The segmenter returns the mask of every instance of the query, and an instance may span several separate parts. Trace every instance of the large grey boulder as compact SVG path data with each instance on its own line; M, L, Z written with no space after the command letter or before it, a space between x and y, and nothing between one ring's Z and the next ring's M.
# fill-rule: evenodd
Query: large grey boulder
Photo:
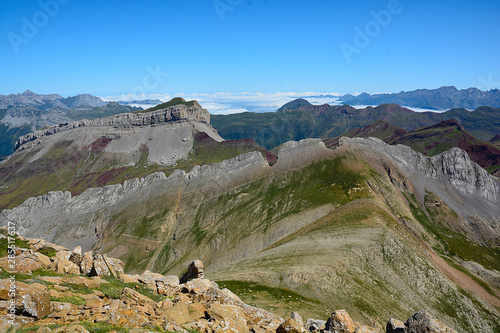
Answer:
M419 311L409 318L405 323L406 328L404 333L457 333L456 331L446 326L434 317L433 315L426 311Z

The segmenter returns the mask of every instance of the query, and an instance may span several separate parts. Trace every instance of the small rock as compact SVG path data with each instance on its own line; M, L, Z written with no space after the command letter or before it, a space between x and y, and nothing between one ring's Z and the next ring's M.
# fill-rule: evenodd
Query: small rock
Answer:
M171 275L167 276L165 276L160 279L156 280L156 289L158 294L160 295L173 296L176 292L180 290L179 280L177 276Z
M136 291L126 287L127 288L124 288L120 296L120 300L125 304L127 305L138 306L154 309L158 306L157 305L153 300L148 297L143 295Z
M303 320L299 313L294 311L291 314L291 319L295 320L296 323L302 327L304 326Z
M386 333L405 333L405 326L403 322L399 320L393 318L389 318L391 319L387 322L386 329Z
M181 278L179 282L183 284L193 279L202 278L204 278L203 265L202 261L200 260L195 260L188 266L188 270Z
M57 273L72 274L76 275L80 273L80 267L76 264L65 258L62 258L57 261L56 266Z
M433 316L433 315L426 311L420 311L416 313L405 322L406 329L405 333L456 333L456 331L447 327Z
M100 277L104 276L108 276L111 274L109 270L105 260L104 255L96 254L94 257L93 262L93 266L91 271L89 275L92 276L100 276Z
M135 274L136 275L120 274L120 278L119 276L120 281L121 281L125 283L139 283L139 275Z
M303 327L297 323L294 319L290 318L288 318L280 325L276 331L276 333L301 333L305 331Z
M189 281L185 284L185 285L182 291L186 293L195 294L203 294L207 292L210 288L215 288L219 289L215 282L211 281L207 279L194 279Z
M312 319L308 319L305 324L304 326L306 330L311 331L311 332L316 330L317 331L324 329L326 322L327 321Z
M191 320L188 306L186 302L178 302L173 305L173 307L168 309L163 312L162 317L163 318L167 321L174 324L181 325L187 323Z
M368 326L362 325L356 329L355 333L377 333L377 330L374 328Z
M150 289L155 290L157 289L156 285L156 281L163 278L163 275L158 273L154 273L147 270L146 269L138 278L139 282L146 284Z
M74 263L78 266L80 266L82 259L82 250L81 246L77 246L70 255L69 260L70 261Z
M325 325L325 332L344 333L355 333L355 326L352 320L346 310L339 310L332 313L332 314L328 320Z
M93 255L92 251L87 251L89 252L85 252L82 258L80 265L80 267L82 274L86 275L90 275L91 272L93 267Z

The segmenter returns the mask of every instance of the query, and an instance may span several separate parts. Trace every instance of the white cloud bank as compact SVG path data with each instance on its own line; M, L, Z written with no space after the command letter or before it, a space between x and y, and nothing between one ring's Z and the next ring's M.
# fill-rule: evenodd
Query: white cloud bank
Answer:
M104 101L126 101L150 99L158 99L165 103L175 97L181 97L187 100L196 100L206 109L212 114L232 114L246 112L274 112L286 103L298 98L304 98L314 105L319 105L327 103L331 105L337 105L341 104L338 99L341 95L340 93L331 92L327 93L309 92L279 92L271 93L249 92L238 93L219 92L215 93L184 93L172 94L120 95L101 97ZM440 111L406 107L409 109L419 112L427 111L440 112ZM139 106L145 108L151 107L151 105L134 104L134 106ZM366 107L366 105L361 106L353 106L358 109Z
M123 95L106 96L101 98L106 101L126 101L150 99L158 99L164 102L168 101L174 97L181 97L187 100L196 100L206 109L212 114L231 114L245 112L271 112L275 111L285 104L297 98L305 97L311 104L322 104L326 103L333 104L338 104L337 98L333 97L323 97L324 95L341 96L337 93L327 93L305 92L298 93L294 92L281 92L269 93L251 92L235 93L219 92L210 94L206 93L197 93L187 94L183 93L173 94ZM142 105L134 105L136 106L151 107Z

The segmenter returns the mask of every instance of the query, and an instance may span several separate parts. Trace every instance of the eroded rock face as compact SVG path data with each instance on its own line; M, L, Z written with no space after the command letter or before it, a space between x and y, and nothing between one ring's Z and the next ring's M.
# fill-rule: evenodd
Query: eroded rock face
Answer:
M183 105L177 105L168 108L146 113L125 113L99 119L74 121L63 124L55 125L43 130L39 130L22 136L17 140L15 148L18 150L24 149L30 146L28 143L36 141L43 137L81 127L103 127L105 126L119 128L125 128L149 126L154 125L159 125L163 123L184 120L195 120L204 123L210 124L210 113L197 103L191 107Z
M489 230L483 234L488 238L488 234L498 232L492 229L488 229L488 225L493 224L498 225L500 221L500 182L495 179L476 163L470 160L466 152L458 148L453 148L431 158L414 151L409 147L404 145L389 145L377 138L347 138L343 137L339 141L338 149L361 154L368 160L374 160L384 165L388 163L393 165L401 175L404 175L404 180L420 202L428 191L438 196L445 204L462 217L475 224L478 216L482 216L482 227Z

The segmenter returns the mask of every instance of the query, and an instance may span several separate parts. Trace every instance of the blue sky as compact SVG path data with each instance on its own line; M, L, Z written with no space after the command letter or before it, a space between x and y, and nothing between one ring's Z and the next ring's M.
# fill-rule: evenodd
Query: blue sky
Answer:
M64 96L86 93L102 96L135 94L243 92L394 92L451 85L460 88L477 87L483 90L500 87L500 1L400 0L380 1L306 0L221 0L107 1L47 0L37 1L17 0L0 2L0 94L18 93L28 89L38 93L59 93ZM378 13L383 18L377 21L373 13ZM33 25L37 31L30 30L28 25ZM351 53L345 56L346 47Z

